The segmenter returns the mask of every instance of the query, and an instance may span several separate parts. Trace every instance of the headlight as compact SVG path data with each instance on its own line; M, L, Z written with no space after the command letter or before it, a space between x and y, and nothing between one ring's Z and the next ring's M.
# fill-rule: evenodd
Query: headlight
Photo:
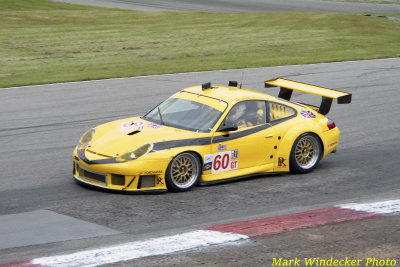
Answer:
M95 136L96 130L97 129L93 128L85 132L82 136L79 141L78 148L82 150L83 149L84 149L91 144L93 137Z
M129 161L134 160L143 156L152 150L153 146L153 144L146 144L134 150L121 155L116 158L116 160L121 162L125 162Z

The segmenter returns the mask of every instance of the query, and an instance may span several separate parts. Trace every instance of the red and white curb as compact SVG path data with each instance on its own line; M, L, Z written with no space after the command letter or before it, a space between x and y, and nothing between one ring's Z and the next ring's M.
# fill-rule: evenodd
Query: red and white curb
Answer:
M400 213L400 200L389 201L359 204L355 203L346 204L328 208L312 210L303 212L260 219L244 221L212 226L204 230L200 230L169 236L134 242L127 243L104 248L82 251L70 254L38 258L31 260L9 263L0 265L0 267L27 267L38 266L56 267L61 266L65 267L96 266L131 260L144 257L162 255L184 251L214 245L226 244L266 234L271 234L323 225L367 219L383 215L394 215Z

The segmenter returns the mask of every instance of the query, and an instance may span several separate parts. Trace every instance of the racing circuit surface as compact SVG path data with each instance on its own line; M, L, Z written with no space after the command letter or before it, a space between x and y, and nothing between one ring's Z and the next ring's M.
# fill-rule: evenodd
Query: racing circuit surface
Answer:
M392 4L374 4L364 3L336 2L313 0L287 0L283 1L277 0L205 0L200 1L196 0L53 0L67 3L88 5L146 11L179 11L212 12L278 12L297 11L315 12L319 11L332 12L368 12L391 13L400 13L400 5Z
M182 232L193 229L204 229L212 225L247 219L267 217L327 207L350 202L363 202L399 199L400 102L400 58L220 71L164 75L0 89L0 166L1 170L0 207L0 263L59 254ZM353 99L350 105L333 105L329 115L341 129L341 140L337 152L324 159L313 173L302 175L269 175L236 182L197 188L186 193L170 193L154 195L133 195L113 194L86 189L73 182L71 152L82 133L87 129L108 121L142 114L169 96L185 87L210 81L214 84L226 85L229 80L240 80L243 74L243 87L278 95L278 90L263 87L263 82L278 76L353 93ZM365 257L369 256L400 257L399 216L389 216L346 224L330 225L275 235L267 235L228 246L216 246L190 252L142 259L129 263L133 265L171 265L184 266L200 264L234 266L247 264L255 266L270 265L272 257L300 257L306 255L317 257ZM294 95L294 99L305 102L314 97L308 95ZM11 236L16 243L12 245L4 236ZM27 227L31 230L29 238L24 231ZM35 227L36 220L41 224Z

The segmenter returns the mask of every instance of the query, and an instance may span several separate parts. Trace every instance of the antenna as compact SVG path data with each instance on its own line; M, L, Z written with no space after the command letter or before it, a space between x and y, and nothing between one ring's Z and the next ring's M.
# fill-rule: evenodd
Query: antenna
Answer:
M244 75L244 72L242 72L241 82L240 83L240 87L238 88L242 88L243 79Z

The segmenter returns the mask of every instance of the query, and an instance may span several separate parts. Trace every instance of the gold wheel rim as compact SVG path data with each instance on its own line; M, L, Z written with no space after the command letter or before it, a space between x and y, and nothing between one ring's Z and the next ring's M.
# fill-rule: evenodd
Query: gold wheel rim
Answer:
M173 162L171 168L171 176L175 184L176 185L182 188L186 188L189 187L196 181L198 169L198 164L196 160L193 155L189 154L181 154L176 157Z
M296 161L302 168L306 169L310 168L314 166L318 160L319 154L319 149L318 142L315 137L311 136L306 136L302 138L298 141L298 142L295 149L295 157Z

